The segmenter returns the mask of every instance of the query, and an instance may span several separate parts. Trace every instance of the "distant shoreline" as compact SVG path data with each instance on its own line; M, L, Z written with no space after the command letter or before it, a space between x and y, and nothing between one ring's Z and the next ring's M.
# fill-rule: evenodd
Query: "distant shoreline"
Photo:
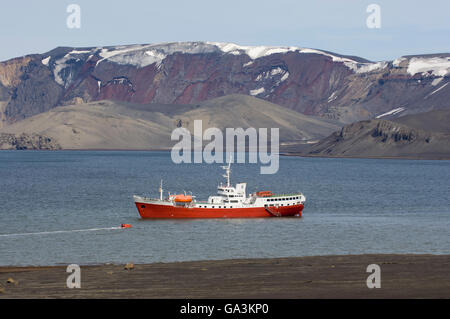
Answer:
M422 160L445 161L450 160L450 157L434 157L430 158L426 157L423 158L419 157L410 157L388 156L329 156L304 154L300 154L292 152L280 152L279 155L289 157L319 158L349 159L382 159L405 160ZM12 150L0 149L0 152L3 151L26 152L31 151L54 152L74 152L78 151L85 152L91 151L100 152L171 152L171 149L70 149L48 150Z
M316 156L316 155L305 154L287 153L283 153L282 156L304 157L307 158L325 158L346 159L383 159L404 160L437 160L435 161L444 160L450 160L450 157L437 158L433 157L431 158L423 157L425 158L417 157L408 157L410 156L405 157L395 156L326 156L320 155Z
M450 298L450 255L380 254L366 254L364 255L343 255L279 258L222 260L138 264L131 270L125 270L124 265L111 265L113 264L81 266L81 289L66 289L67 272L65 266L19 267L0 267L0 299L21 298L235 298L431 298ZM369 264L378 264L381 270L381 289L368 289L366 282L369 275L366 271ZM9 278L13 279L13 283L7 283Z

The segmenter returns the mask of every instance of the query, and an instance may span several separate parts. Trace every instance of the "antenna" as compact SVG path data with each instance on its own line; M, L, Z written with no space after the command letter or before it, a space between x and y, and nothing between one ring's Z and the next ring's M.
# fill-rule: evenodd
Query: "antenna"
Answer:
M227 180L227 187L230 187L230 179L231 165L232 155L230 155L230 159L228 163L228 166L223 166L221 167L225 170L225 174L222 176L225 177Z
M163 187L162 189L163 185L163 181L161 178L159 190L160 195L160 199L162 202L163 198Z

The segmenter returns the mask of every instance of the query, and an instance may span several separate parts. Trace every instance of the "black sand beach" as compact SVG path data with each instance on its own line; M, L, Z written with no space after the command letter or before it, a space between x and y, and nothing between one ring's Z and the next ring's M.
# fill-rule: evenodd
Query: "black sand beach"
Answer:
M450 255L374 255L354 255L232 260L142 264L135 265L133 270L125 270L123 265L107 265L81 266L81 289L69 289L66 285L67 276L66 266L44 267L0 267L0 298L174 298L359 298L450 298ZM369 289L366 284L367 277L371 274L365 271L369 264L378 264L381 268L381 288Z

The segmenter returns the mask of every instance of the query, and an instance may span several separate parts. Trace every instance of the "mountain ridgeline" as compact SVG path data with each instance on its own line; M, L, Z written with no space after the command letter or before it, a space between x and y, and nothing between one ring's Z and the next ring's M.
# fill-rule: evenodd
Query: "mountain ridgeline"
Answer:
M35 54L0 62L0 125L6 125L49 110L57 106L80 104L103 100L110 100L140 104L195 104L215 98L232 94L251 95L307 115L312 115L339 121L345 124L360 120L368 120L384 114L398 116L449 107L450 89L449 83L450 54L442 54L402 57L393 61L371 62L363 58L348 56L312 49L293 47L240 46L232 43L200 42L183 42L158 44L87 48L75 48L61 47L43 54Z

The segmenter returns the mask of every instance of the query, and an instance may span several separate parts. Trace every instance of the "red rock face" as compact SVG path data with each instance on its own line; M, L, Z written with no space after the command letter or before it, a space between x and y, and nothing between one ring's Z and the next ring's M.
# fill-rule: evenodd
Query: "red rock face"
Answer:
M6 104L4 115L10 122L33 115L59 105L73 104L75 100L86 102L106 99L144 104L151 103L192 104L233 93L250 94L308 115L315 115L347 122L371 118L400 106L404 107L413 112L425 110L422 102L427 95L427 104L434 108L448 107L449 87L435 95L431 93L438 88L433 84L436 79L434 75L417 74L413 76L406 72L406 67L393 66L392 62L368 72L354 72L361 65L369 65L366 60L359 58L349 58L318 51L287 50L250 58L251 54L244 50L226 52L213 45L202 43L187 43L179 45L192 51L177 50L163 45L154 47L143 46L136 50L128 47L79 49L59 48L42 55L35 55L0 63L0 91L9 93L0 97ZM447 83L449 77L444 77L441 85Z

